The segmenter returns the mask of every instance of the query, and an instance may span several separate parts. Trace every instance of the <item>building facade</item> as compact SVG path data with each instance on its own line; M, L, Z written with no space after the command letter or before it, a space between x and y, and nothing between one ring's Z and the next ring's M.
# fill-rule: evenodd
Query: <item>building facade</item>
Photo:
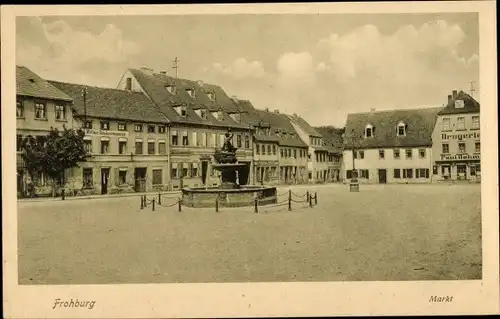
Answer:
M356 174L360 183L430 183L431 179L433 158L432 151L432 134L440 108L400 110L351 114L348 115L344 138L343 167L344 165L346 183Z
M481 157L480 124L480 104L468 94L462 91L458 92L455 90L448 97L446 107L439 112L432 138L433 142L432 152L434 155L433 172L432 177L434 181L464 181L479 182L481 179L481 170L480 161Z
M323 137L323 142L328 151L328 156L327 161L328 167L326 179L327 182L338 182L342 181L344 175L343 170L342 154L344 129L339 129L329 126L324 126L315 128Z

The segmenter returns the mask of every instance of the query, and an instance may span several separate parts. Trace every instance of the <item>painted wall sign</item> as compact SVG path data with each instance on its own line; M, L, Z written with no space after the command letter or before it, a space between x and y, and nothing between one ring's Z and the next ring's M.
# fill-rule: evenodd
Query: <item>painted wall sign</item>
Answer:
M452 134L442 133L441 137L443 141L444 140L451 140L451 139L455 140L472 139L479 139L480 137L480 133L478 132L471 132L469 133L460 133Z
M454 161L454 160L458 161L463 160L480 160L480 154L469 154L465 153L467 154L441 154L441 160L449 160Z
M86 135L97 136L119 137L128 137L128 135L129 135L127 131L112 131L102 130L88 129L84 129Z

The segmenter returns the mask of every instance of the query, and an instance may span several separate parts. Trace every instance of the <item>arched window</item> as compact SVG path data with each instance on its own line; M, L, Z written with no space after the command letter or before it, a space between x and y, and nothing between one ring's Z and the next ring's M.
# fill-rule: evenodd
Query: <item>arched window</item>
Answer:
M375 132L375 127L374 127L370 124L368 124L365 128L365 138L370 138L374 136Z
M397 136L406 136L407 129L407 125L403 122L399 122L397 126Z

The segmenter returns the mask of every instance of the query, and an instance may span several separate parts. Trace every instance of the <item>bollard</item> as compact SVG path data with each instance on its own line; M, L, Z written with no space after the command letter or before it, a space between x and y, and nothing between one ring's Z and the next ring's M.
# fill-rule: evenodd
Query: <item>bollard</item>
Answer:
M312 207L312 196L309 196L309 206Z
M143 195L144 206L146 209L147 205L147 202L146 195Z
M258 213L258 200L259 199L255 198L254 203L254 212L257 213Z
M317 192L315 192L315 198L314 196L315 204L316 206L317 204Z
M152 211L155 211L155 198L153 198L152 201Z
M158 204L161 205L161 194L159 191L158 198Z
M291 202L292 198L291 189L289 189L288 205L288 211L291 211Z
M218 212L219 210L218 198L216 198L215 205L215 212Z
M309 192L307 189L306 196L306 200L309 201L309 196L310 198Z
M65 200L65 191L63 188L61 191L62 200Z
M179 197L178 202L178 212L181 212L182 211L181 204L181 200Z
M143 196L140 196L141 201L140 208L140 209L144 209L144 200Z

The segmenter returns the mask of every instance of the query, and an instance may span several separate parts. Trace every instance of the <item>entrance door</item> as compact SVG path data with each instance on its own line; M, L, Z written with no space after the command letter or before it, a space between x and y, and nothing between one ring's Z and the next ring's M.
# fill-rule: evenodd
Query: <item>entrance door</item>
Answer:
M101 194L106 194L108 193L108 189L109 173L110 169L108 168L102 168L101 171Z
M201 163L202 175L201 173L202 184L205 185L206 183L207 174L208 170L208 162L207 160L203 160Z
M379 182L381 184L386 184L387 182L387 173L386 169L380 169L378 170Z
M135 168L135 191L138 192L145 192L146 190L146 168Z
M457 178L461 180L463 180L467 179L466 166L467 165L457 165Z

